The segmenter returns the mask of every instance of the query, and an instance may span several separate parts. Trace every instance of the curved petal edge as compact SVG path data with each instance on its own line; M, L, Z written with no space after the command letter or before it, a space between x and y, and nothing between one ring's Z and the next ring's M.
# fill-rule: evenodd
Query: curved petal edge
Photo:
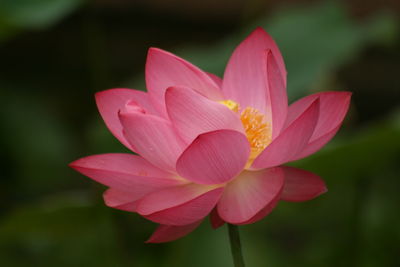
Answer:
M181 155L177 162L177 171L182 177L199 184L221 184L231 180L243 170L248 159L250 151L250 147L247 139L245 135L239 132L231 130L219 130L199 135L185 151Z
M145 243L161 243L173 241L183 237L195 230L201 223L203 221L199 221L191 224L179 226L169 225L159 225L152 235L151 236Z
M315 198L323 193L327 192L327 188L324 181L320 177L313 173L300 169L292 167L285 166L281 168L283 168L285 175L285 184L281 195L281 199L287 201L296 202L307 201Z

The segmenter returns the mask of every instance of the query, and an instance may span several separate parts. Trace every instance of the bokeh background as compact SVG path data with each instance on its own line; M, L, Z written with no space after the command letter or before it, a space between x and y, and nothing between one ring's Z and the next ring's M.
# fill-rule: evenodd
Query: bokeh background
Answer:
M171 51L208 71L221 75L229 56L237 44L256 26L262 26L275 38L282 51L288 70L288 91L291 101L313 92L329 90L348 90L354 92L350 111L342 129L332 142L318 153L293 165L315 172L325 179L329 189L328 193L308 203L281 203L271 215L256 224L240 227L245 257L249 267L296 266L400 266L400 22L400 2L395 0L304 1L272 0L207 0L197 1L175 0L0 0L0 145L1 149L0 200L0 266L20 266L161 266L223 267L232 265L226 227L213 231L207 222L189 236L175 242L159 245L143 244L156 225L134 214L111 209L103 205L101 195L105 188L68 168L66 164L80 157L100 153L128 151L107 131L96 109L93 94L98 91L115 87L127 87L145 90L143 71L147 49L152 46Z

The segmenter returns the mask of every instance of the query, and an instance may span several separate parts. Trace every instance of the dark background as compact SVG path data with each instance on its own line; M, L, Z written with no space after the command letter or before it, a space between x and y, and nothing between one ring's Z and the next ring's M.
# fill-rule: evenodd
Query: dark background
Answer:
M316 154L293 165L315 172L325 179L329 192L313 201L302 203L281 203L273 213L258 223L241 227L245 258L249 267L296 266L400 266L400 165L400 26L399 21L400 5L398 1L276 1L208 0L196 1L174 0L104 0L94 1L72 0L1 0L0 5L0 149L0 266L228 266L232 265L225 227L213 231L207 222L189 236L171 243L157 245L143 244L156 225L136 215L108 208L102 202L103 187L68 168L67 164L77 158L93 154L126 151L107 130L97 112L93 95L97 91L115 87L126 87L145 90L143 72L147 49L152 46L163 48L183 57L207 71L221 75L230 54L239 42L257 26L262 26L276 39L286 61L288 72L288 93L291 101L313 92L331 90L348 90L353 92L352 106L342 129L328 146Z

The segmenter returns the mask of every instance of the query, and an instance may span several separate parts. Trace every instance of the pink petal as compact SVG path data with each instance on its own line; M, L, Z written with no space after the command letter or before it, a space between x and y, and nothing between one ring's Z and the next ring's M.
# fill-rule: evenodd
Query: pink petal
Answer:
M249 220L238 224L238 225L242 225L251 224L256 222L262 219L271 213L277 205L279 203L280 197L283 188L283 186L281 190L271 201L271 202L266 205L263 209L250 219Z
M328 142L331 140L338 130L348 110L350 104L351 92L323 92L321 93L317 93L303 98L290 105L288 112L288 116L285 125L289 125L293 121L297 119L311 104L315 99L320 98L320 107L319 118L315 129L310 139L309 144L301 154L295 158L298 159L305 157L317 151Z
M267 55L267 78L268 82L267 101L267 106L269 107L266 112L270 112L272 121L272 136L273 140L276 136L278 136L284 124L286 119L288 106L288 102L286 90L286 82L283 77L279 70L279 67L275 58L273 54L269 51Z
M128 191L124 191L113 188L109 188L103 193L103 197L106 205L109 207L126 211L132 212L136 211L136 205L138 200L142 197L148 193L152 192L153 190L146 191L142 191L141 194L132 194L132 193Z
M285 183L281 197L282 200L289 201L297 202L310 200L328 191L323 180L318 176L310 172L292 167L285 166L281 168L283 168L285 175Z
M333 129L329 132L316 139L311 142L309 142L305 148L297 155L291 160L296 160L307 157L308 156L315 153L316 152L320 149L326 144L335 136L341 125L340 123L336 128Z
M314 132L310 140L312 142L327 133L331 131L335 128L340 124L341 124L348 110L350 102L351 96L351 92L328 92L319 94L320 104L320 113L318 122Z
M210 222L213 228L216 229L224 225L225 223L225 221L221 219L216 208L214 208L210 214Z
M185 236L190 233L194 230L200 225L202 221L200 219L200 221L190 224L181 226L165 225L159 225L155 231L152 235L146 242L147 243L160 243L173 241Z
M163 112L165 110L164 95L166 89L172 86L183 86L188 87L213 100L220 100L222 97L219 87L209 75L190 63L168 52L155 48L150 48L148 54L146 65L146 84L153 101L160 107Z
M124 132L126 138L132 146L134 146L136 150L140 155L159 168L171 171L175 171L176 160L185 148L185 144L176 133L170 122L157 116L145 114L138 112L121 112L120 117Z
M147 215L163 210L173 207L181 205L194 199L206 193L211 190L215 189L215 187L201 185L190 183L191 184L182 185L174 187L163 189L148 195L141 200L138 206L137 212L143 215Z
M225 70L222 89L226 97L240 103L242 108L251 107L255 108L262 112L268 116L267 121L272 122L272 111L278 110L276 129L280 128L284 109L285 105L279 108L279 104L285 103L286 99L286 72L282 57L277 46L271 37L261 28L258 28L249 36L236 48L231 57ZM273 107L276 103L277 107Z
M166 189L159 192L155 192L144 197L137 205L137 212L149 220L162 224L173 225L183 225L190 224L202 219L209 214L216 204L222 193L223 189L219 188L214 189L209 187L205 190L200 188L193 190L193 188L189 189L187 187L200 187L202 186L193 184L191 185L178 187L170 189Z
M179 133L182 138L188 143L191 143L199 134L222 129L229 129L243 132L243 126L237 114L232 111L224 105L214 101L210 100L189 88L175 87L169 87L166 93L166 103L168 114L172 123Z
M152 105L148 95L144 92L135 90L120 88L116 88L99 92L95 94L96 103L100 113L108 128L118 140L131 150L134 150L131 146L127 141L123 135L122 130L122 126L118 117L119 110L123 109L128 102L129 101L134 101L146 110L149 114L155 114L155 111Z
M242 171L248 159L250 148L246 137L241 133L230 130L220 130L199 135L187 149L181 155L177 162L177 172L183 177L199 184L219 184L227 182L233 178Z
M177 185L184 183L181 179L174 178L170 173L161 170L155 167L142 158L138 156L127 154L102 154L82 158L70 163L70 167L83 174L102 184L119 190L131 192L132 195L139 195L144 192L148 192L152 190Z
M244 171L234 180L226 185L224 192L217 206L218 213L223 220L229 223L236 224L240 224L248 221L256 215L267 205L279 195L283 187L284 181L284 176L283 171L279 168L272 168L259 171Z
M209 77L214 81L216 85L218 85L219 88L222 88L222 79L218 76L212 73L210 73L206 72Z
M289 126L275 139L272 142L254 161L251 167L255 169L267 168L283 164L295 158L307 145L317 123L319 110L319 101L317 98L303 113L300 117L299 117Z

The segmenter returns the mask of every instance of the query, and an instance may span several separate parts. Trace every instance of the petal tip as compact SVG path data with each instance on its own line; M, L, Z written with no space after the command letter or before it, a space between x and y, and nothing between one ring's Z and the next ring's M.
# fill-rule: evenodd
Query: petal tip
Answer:
M251 35L254 34L260 34L269 36L269 35L263 27L259 26L257 26L253 31L251 34Z
M78 159L73 161L68 164L67 166L77 171L79 171L78 169L83 166L80 165L82 165L81 163L84 158L80 158Z
M67 165L68 167L73 169L76 170L75 162L75 161L68 164Z
M156 240L151 236L152 237L150 237L143 243L148 244L152 244L163 243Z
M175 58L178 58L175 55L169 52L157 47L150 47L148 50L147 59L148 59L153 56L161 56L165 55L167 56L171 56Z
M167 99L167 95L170 95L177 91L178 91L182 88L175 86L171 86L167 88L165 92L165 99Z
M219 228L225 224L225 221L219 216L217 208L214 208L210 214L209 216L211 227L215 230Z
M285 182L284 189L281 196L281 200L292 202L302 202L311 200L327 192L328 190L325 182L317 175L311 172L293 167L283 166L283 169L285 173Z
M329 92L325 92L328 94L329 93L334 94L338 96L340 95L341 96L343 101L347 104L350 101L353 94L353 92L349 91L333 91Z
M148 54L156 53L161 52L163 52L163 50L157 47L150 47L148 50Z
M103 97L112 90L118 90L116 89L105 89L107 90L103 90L95 92L94 95L95 97L96 103Z
M324 185L323 189L321 191L317 196L324 194L328 192L328 189L326 185Z

